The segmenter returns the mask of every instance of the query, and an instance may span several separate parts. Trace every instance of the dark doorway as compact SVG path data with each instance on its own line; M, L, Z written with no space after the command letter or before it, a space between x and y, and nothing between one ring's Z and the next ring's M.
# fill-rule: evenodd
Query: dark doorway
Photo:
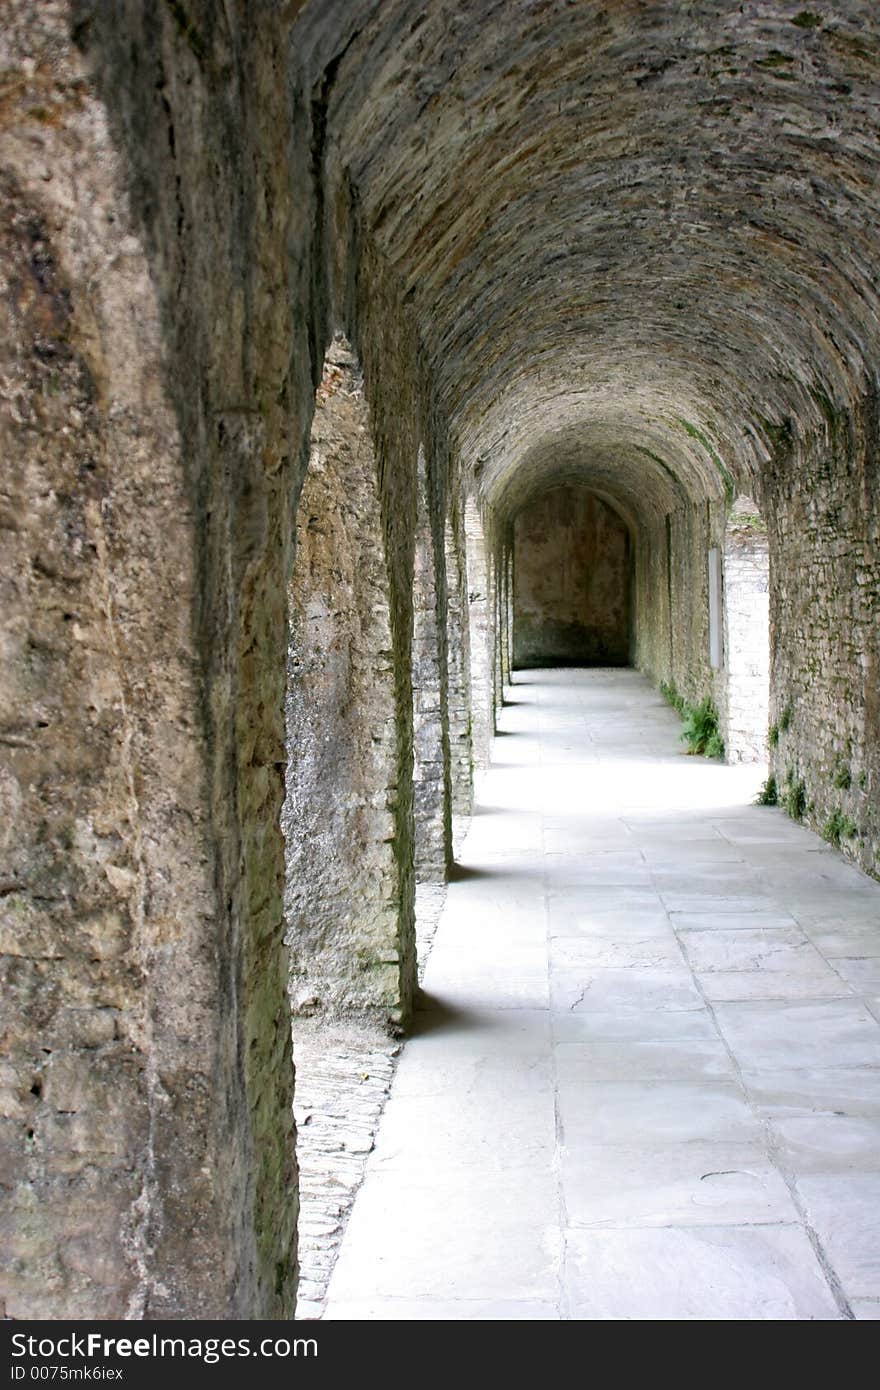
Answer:
M616 511L586 487L573 483L558 486L527 503L516 517L514 527L514 664L519 668L567 665L627 665L630 651L630 542L627 527Z

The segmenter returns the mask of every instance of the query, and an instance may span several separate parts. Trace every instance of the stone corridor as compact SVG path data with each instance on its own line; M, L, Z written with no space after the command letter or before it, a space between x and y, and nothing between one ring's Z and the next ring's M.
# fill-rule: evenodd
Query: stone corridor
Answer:
M407 1042L330 1286L329 1319L872 1319L880 1314L880 886L779 810L751 804L764 769L683 756L675 717L642 676L628 669L516 672L431 956L413 1037Z
M799 0L205 0L5 0L0 53L0 1319L302 1321L358 1316L842 1318L876 1316L880 1023L880 12L875 0L804 9Z

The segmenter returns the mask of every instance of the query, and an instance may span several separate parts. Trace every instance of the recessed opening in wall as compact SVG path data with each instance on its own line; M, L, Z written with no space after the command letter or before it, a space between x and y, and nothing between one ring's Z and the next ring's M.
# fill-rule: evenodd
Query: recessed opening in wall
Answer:
M286 843L285 916L291 956L291 996L294 1014L360 1014L393 1022L400 1006L399 921L399 874L393 851L397 756L395 692L388 582L376 460L360 370L348 344L338 337L328 350L313 419L309 465L297 514L295 559L289 590L289 639L287 709L287 792L282 821Z
M723 635L722 698L724 702L725 747L730 762L759 762L766 759L769 710L770 634L769 627L769 551L766 527L756 504L744 495L735 499L727 521L723 558L724 631Z
M575 482L558 485L532 498L518 511L513 524L513 663L520 668L571 665L625 665L629 663L631 626L631 545L628 527L614 508L585 485Z

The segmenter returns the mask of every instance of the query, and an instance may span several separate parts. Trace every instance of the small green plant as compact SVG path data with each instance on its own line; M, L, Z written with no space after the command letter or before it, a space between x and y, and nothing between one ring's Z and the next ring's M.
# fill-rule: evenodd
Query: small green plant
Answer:
M672 681L662 681L659 688L664 699L673 707L683 720L684 726L680 739L688 743L688 754L697 754L709 757L724 757L724 744L718 730L718 716L713 702L707 697L697 706L689 705Z
M779 739L779 724L775 722L770 725L768 730L767 741L769 747L773 748L777 747Z
M783 803L787 812L792 819L799 821L803 819L807 806L806 786L803 780L796 778L790 773L785 790Z
M817 13L806 10L802 10L797 15L792 18L791 23L799 28L808 29L813 29L819 27L822 23L822 17Z
M780 715L778 727L780 733L788 731L792 723L793 717L793 710L791 705L787 704Z
M711 758L723 758L725 750L725 745L717 729L709 738L703 751L705 756Z
M767 535L767 526L760 516L742 512L740 513L732 513L728 518L728 530L746 534L759 535Z
M862 770L858 776L858 785L861 790L865 790L867 787L867 774L865 770Z
M660 692L665 700L669 704L680 714L683 712L685 705L683 698L678 691L674 683L663 681L660 686Z
M852 784L850 768L844 765L839 765L833 776L833 784L837 789L846 790L850 788Z
M717 711L711 699L707 696L696 706L684 705L681 711L684 721L681 739L687 743L689 753L713 757L723 756L724 747L718 729L718 718Z
M778 789L776 779L774 775L770 774L762 785L755 800L755 804L765 806L778 806Z
M830 814L823 827L822 832L823 838L834 846L838 848L843 838L850 839L855 837L858 833L858 827L852 819L843 814L839 806Z

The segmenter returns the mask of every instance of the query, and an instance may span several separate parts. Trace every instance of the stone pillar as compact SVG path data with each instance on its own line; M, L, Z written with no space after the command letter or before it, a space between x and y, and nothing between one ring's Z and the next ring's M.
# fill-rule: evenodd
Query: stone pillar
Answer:
M296 557L289 589L290 625L287 708L288 767L283 822L286 839L285 913L291 957L291 994L294 1013L365 1014L399 1025L403 1003L399 868L394 851L397 791L397 727L389 593L376 458L361 373L347 342L337 337L327 354L313 421L310 460L298 510Z
M494 727L494 610L492 604L490 567L479 504L470 496L465 505L465 530L467 565L471 693L471 721L474 764L476 768L488 767L490 740Z
M413 640L412 657L415 851L416 882L444 882L451 851L444 755L444 712L442 694L442 674L438 619L438 598L431 524L427 464L424 449L420 446L417 459L418 475L417 510L413 586Z
M452 809L453 817L470 817L473 805L473 752L471 732L469 638L467 612L466 570L460 511L456 505L447 517L445 529L447 600L448 704Z

